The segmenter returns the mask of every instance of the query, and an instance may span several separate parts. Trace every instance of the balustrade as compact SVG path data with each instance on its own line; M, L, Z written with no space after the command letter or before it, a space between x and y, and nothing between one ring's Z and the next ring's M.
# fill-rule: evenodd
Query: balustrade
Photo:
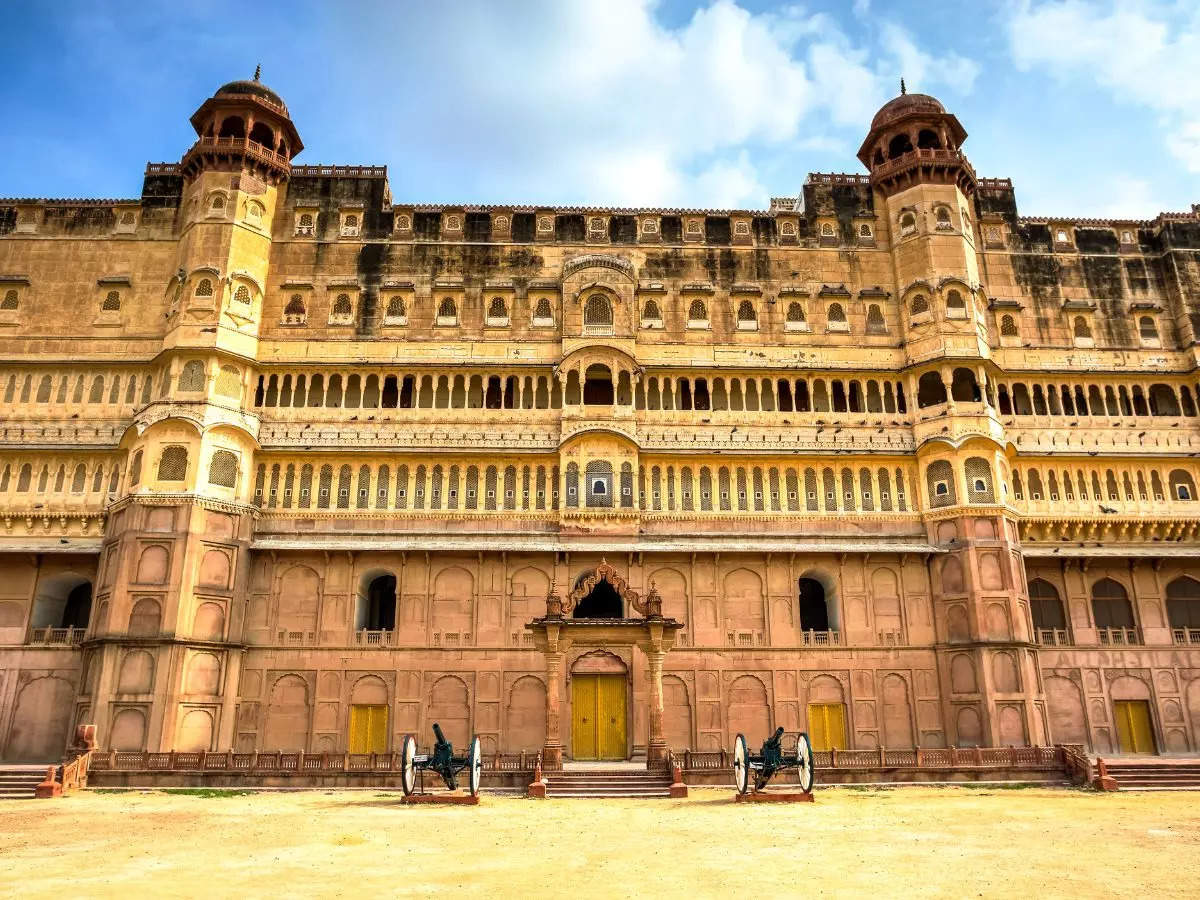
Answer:
M1200 645L1200 628L1183 627L1185 628L1175 628L1172 630L1174 643L1184 645Z
M53 646L76 646L82 642L86 633L86 628L69 627L65 628L49 627L32 628L29 644Z
M1100 646L1125 646L1142 645L1142 640L1139 629L1134 627L1110 627L1097 629Z
M1041 645L1048 646L1069 646L1073 644L1067 629L1045 628L1036 628L1034 634L1035 642Z

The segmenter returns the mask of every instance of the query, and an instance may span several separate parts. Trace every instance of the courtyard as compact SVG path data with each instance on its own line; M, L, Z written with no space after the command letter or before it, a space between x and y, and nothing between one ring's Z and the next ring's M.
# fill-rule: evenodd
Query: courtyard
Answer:
M194 792L81 792L61 801L0 801L0 896L35 898L64 895L157 897L454 895L508 897L898 896L1019 896L1060 897L1195 896L1200 867L1200 807L1195 792L1102 795L1078 790L983 786L819 789L816 804L749 806L730 804L732 790L695 789L687 800L533 800L485 795L480 807L402 807L396 794L374 790L240 793Z

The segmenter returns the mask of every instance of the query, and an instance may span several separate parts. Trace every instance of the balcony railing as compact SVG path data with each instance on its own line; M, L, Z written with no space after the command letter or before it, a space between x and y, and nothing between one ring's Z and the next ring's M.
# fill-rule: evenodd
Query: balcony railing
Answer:
M81 643L86 632L86 628L61 628L44 627L32 629L30 643L40 645L62 645L73 646Z
M1112 627L1098 629L1099 643L1105 646L1121 646L1138 645L1142 643L1138 628Z
M1183 628L1173 628L1173 639L1175 644L1200 646L1200 628L1183 627Z
M360 629L355 634L355 641L358 646L392 646L394 643L395 632L392 630L376 630Z
M831 630L827 631L822 631L808 630L801 633L803 646L840 646L841 642L840 637L840 632Z
M1054 628L1037 628L1035 631L1035 642L1041 645L1048 646L1069 646L1073 643L1067 630Z

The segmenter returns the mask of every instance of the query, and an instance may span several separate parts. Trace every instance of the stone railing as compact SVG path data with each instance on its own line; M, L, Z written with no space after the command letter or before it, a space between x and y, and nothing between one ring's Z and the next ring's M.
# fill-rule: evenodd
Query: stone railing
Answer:
M64 628L43 627L32 629L29 642L34 645L65 646L75 646L82 643L87 630L86 628L76 628L72 627Z
M1138 629L1134 627L1097 628L1099 643L1103 646L1126 646L1142 644L1142 639Z
M801 632L801 642L803 646L839 646L841 642L840 632L831 630L823 631L808 630Z
M1070 637L1069 633L1066 629L1048 628L1037 628L1034 635L1035 642L1044 646L1071 646L1073 642Z
M320 773L339 774L355 773L372 774L393 774L402 771L402 756L400 752L358 754L354 753L308 753L301 751L265 751L242 753L229 751L169 752L138 752L107 751L95 753L89 767L96 772L174 773L214 772L239 773L246 775L300 775ZM531 750L514 753L483 753L482 766L484 772L532 772L539 752ZM431 747L419 752L432 753Z
M1182 628L1172 628L1174 643L1184 645L1195 645L1200 646L1200 628L1195 628L1186 627Z
M378 630L360 629L354 633L355 640L355 644L359 646L380 646L385 647L392 646L395 640L396 631L392 630Z

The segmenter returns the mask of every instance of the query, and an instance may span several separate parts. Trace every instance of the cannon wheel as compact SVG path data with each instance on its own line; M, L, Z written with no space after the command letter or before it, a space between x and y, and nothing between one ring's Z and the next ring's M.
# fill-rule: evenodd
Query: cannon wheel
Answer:
M810 741L806 733L802 732L798 736L796 750L798 761L798 776L800 789L806 793L811 793L815 778L813 754Z
M402 788L405 796L411 795L415 789L416 777L414 758L416 754L416 743L413 735L405 735L402 746L402 765L401 772Z
M468 757L469 777L469 792L473 796L478 794L481 780L482 762L480 739L476 736L471 741Z
M743 794L747 793L749 786L749 761L746 741L744 735L739 733L735 739L733 769L735 786L739 793Z

